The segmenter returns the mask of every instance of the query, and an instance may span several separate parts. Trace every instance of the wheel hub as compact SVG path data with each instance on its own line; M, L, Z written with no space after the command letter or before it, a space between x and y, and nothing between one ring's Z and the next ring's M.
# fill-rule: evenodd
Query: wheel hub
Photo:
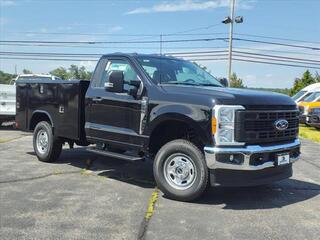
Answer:
M46 131L42 130L40 130L37 135L36 141L37 149L41 154L43 154L47 151L48 147L48 135Z
M189 188L193 184L196 177L195 165L194 164L193 160L189 157L183 154L177 154L170 156L166 161L164 167L164 175L166 180L169 184L171 186L177 189L183 190Z

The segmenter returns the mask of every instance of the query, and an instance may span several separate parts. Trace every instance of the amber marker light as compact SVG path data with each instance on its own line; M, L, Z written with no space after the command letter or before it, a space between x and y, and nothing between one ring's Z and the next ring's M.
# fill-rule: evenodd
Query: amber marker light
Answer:
M216 133L217 127L217 120L213 115L212 118L212 134L214 135Z

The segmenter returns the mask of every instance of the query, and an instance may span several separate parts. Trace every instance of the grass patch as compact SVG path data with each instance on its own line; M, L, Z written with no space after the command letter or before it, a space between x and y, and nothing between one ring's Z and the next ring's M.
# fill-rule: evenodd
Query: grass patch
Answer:
M6 143L16 139L19 139L21 137L15 137L17 138L12 138L6 139L0 138L0 143Z
M300 137L308 139L316 142L320 142L320 130L314 129L316 128L306 126L304 125L300 125L299 128L299 135Z

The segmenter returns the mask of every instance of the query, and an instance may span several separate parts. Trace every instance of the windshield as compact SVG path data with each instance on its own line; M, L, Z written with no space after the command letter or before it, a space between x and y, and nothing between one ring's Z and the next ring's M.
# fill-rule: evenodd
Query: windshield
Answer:
M221 83L207 72L200 67L188 61L160 57L146 56L141 56L136 58L137 59L146 72L155 83L166 84L196 85L197 86L213 86L222 87Z
M298 99L306 93L308 91L299 91L299 92L295 94L292 98L293 100L297 100Z
M320 96L320 92L315 92L313 93L303 101L307 102L312 102L318 100Z

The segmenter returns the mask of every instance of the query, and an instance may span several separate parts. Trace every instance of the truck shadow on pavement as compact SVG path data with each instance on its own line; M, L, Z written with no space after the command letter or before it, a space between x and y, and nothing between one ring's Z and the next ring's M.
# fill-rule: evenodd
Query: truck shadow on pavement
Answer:
M239 187L235 188L231 187L222 187L210 188L198 202L200 204L209 204L213 205L226 204L222 209L243 210L265 209L280 208L310 199L320 194L320 185L295 179L289 179L267 185L251 187Z
M201 198L192 204L198 204L217 205L226 204L222 209L245 210L280 208L310 199L320 194L320 185L296 179L288 179L276 183L262 186L250 187L221 187L209 188ZM108 178L145 188L154 188L156 184L153 177L152 162L147 160L143 162L129 162L121 160L108 158L94 154L80 148L71 150L65 149L57 162L49 164L67 164L77 168L89 170L95 176ZM34 155L34 153L28 153Z
M75 167L91 171L93 175L106 178L113 179L145 188L155 188L155 182L153 177L152 166L152 162L148 161L131 162L117 159L109 158L92 153L80 148L76 148L71 150L67 149L63 150L63 151L58 161L55 162L55 164L69 164Z

